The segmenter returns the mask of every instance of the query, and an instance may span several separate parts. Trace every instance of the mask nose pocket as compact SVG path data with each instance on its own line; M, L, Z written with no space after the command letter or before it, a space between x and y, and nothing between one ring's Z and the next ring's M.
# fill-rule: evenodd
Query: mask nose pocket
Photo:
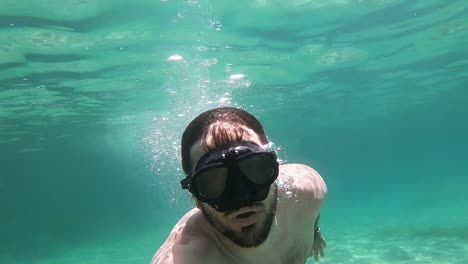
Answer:
M251 187L246 181L245 178L244 180L245 176L239 169L235 169L233 173L238 174L231 178L236 180L233 181L233 186L232 199L243 203L245 202L249 202L253 199L252 195L253 191Z

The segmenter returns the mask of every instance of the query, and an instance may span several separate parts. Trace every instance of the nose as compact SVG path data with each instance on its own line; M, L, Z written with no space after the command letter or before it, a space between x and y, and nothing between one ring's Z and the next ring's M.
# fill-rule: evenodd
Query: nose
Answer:
M236 186L234 194L234 199L240 202L252 202L253 195L250 187L247 182L246 183L244 179L241 179L244 177L235 177L238 179L236 183Z

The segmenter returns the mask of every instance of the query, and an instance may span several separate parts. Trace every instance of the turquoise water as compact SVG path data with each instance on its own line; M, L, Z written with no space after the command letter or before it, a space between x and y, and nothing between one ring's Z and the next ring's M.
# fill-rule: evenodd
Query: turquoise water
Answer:
M468 3L464 0L300 0L176 1L70 0L18 1L0 0L0 263L148 263L179 217L193 206L188 194L179 189L179 180L183 177L179 162L180 134L191 119L206 109L227 105L241 107L255 114L264 125L269 137L279 148L281 159L309 164L318 170L328 184L329 195L322 211L321 224L328 246L323 263L468 263L468 118Z

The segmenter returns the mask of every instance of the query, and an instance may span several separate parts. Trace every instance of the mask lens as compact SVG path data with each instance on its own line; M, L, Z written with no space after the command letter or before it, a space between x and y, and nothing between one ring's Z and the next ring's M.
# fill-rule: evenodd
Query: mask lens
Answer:
M225 189L227 178L227 169L222 167L217 168L211 168L201 172L197 177L195 183L198 191L200 195L204 197L209 199L213 199L218 197L222 195Z
M248 178L248 179L256 184L268 184L272 182L276 176L275 173L275 168L277 164L274 156L268 153L258 153L240 161L239 161L238 165L240 169Z

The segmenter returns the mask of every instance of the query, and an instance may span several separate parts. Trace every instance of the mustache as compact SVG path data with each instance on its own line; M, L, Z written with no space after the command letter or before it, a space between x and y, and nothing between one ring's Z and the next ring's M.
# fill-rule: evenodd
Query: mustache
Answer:
M233 209L226 212L224 212L225 217L226 216L234 212L239 210L240 208L245 207L253 207L264 208L264 206L263 202L255 202L253 203L246 203L242 204L239 206Z

